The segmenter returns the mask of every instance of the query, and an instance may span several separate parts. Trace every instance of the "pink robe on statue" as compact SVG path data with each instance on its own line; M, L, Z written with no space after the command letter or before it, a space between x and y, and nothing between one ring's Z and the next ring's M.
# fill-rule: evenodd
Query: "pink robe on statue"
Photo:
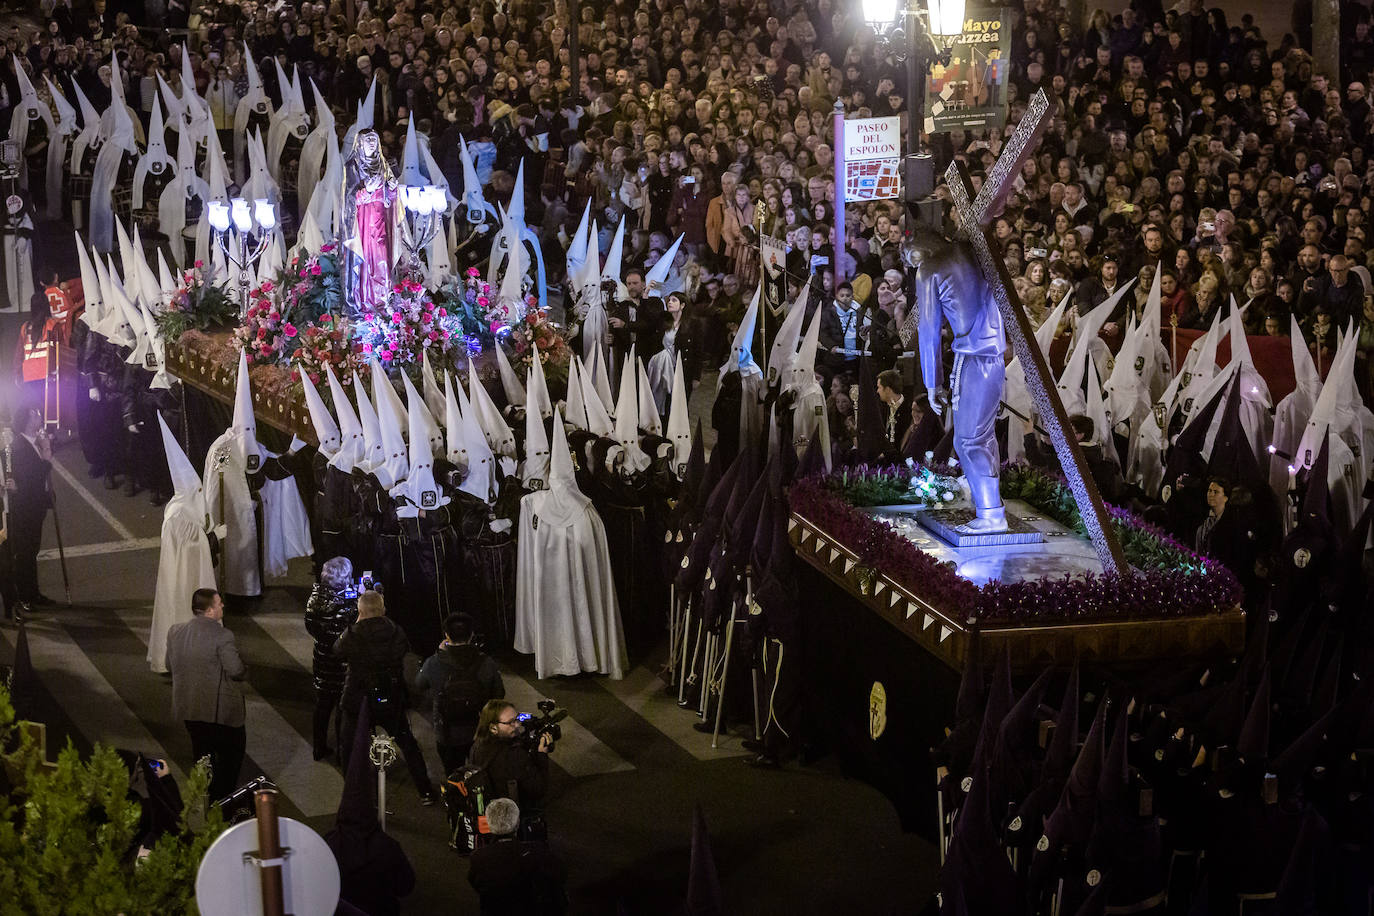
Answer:
M391 273L392 209L396 202L396 191L384 182L376 190L370 191L363 184L355 191L356 211L356 233L361 253L361 266L356 297L358 307L373 310L385 302L392 286Z

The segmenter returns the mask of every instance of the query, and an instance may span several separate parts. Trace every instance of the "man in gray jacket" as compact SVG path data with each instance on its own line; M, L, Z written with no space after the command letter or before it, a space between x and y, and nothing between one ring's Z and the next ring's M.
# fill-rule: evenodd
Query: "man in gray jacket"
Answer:
M245 705L240 683L245 679L246 669L238 651L234 634L223 626L223 600L215 589L201 588L192 595L193 619L171 627L167 637L166 667L171 673L173 684L173 716L183 721L190 736L195 761L208 755L213 766L209 794L212 801L224 798L236 788L246 746Z

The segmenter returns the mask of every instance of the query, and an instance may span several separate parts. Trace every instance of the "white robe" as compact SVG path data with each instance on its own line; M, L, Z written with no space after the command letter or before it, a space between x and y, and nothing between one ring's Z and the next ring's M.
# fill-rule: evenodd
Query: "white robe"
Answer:
M9 304L8 309L0 302L0 311L27 312L35 290L31 239L14 234L6 234L3 239L3 251L6 287L5 294ZM29 230L34 228L31 218L26 214L18 225Z
M761 372L756 369L742 374L741 383L740 426L740 436L739 445L741 449L762 442L767 428L768 416L764 403L767 393L767 384Z
M1315 396L1299 387L1280 400L1275 409L1272 443L1277 451L1269 457L1269 481L1275 493L1282 497L1287 493L1289 475L1287 469L1290 464L1296 464L1296 452L1315 404Z
M831 446L829 424L826 409L826 399L824 393L818 384L813 382L798 391L793 411L793 444L799 458L806 452L813 438L819 438L820 442L819 448L828 471L831 461Z
M188 500L178 497L169 501L165 509L161 534L161 545L151 627L148 644L147 660L154 673L165 673L166 638L170 627L192 619L192 594L198 588L216 588L210 547L203 518L197 518L199 510Z
M314 549L309 529L309 519L294 476L279 480L267 480L259 491L263 515L263 571L265 576L272 579L282 578L288 573L287 565L292 558L311 556Z
M538 678L595 671L621 680L629 664L613 581L604 527L590 501L578 494L539 489L521 499L514 649L521 653L534 654Z
M210 516L214 525L226 525L223 591L229 594L250 597L259 596L262 590L258 556L258 540L255 507L247 480L247 472L234 445L235 433L229 429L210 446L203 473L203 487ZM220 470L216 463L216 454L222 447L227 449L228 457L223 466L223 508L221 512L220 483Z

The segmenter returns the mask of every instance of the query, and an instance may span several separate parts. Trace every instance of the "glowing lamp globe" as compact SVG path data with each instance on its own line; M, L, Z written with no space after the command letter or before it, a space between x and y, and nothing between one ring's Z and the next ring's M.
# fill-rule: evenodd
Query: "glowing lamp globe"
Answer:
M961 34L965 12L965 0L927 0L929 13L929 29L932 34L941 36L956 35Z
M263 230L270 231L276 226L276 216L274 206L269 199L259 199L255 201L254 216L257 223Z
M893 22L897 16L898 4L897 0L862 0L863 20L874 27L885 26Z
M228 204L221 201L211 201L208 205L208 212L207 216L209 223L213 229L219 232L226 232L230 224L230 213Z
M231 203L231 214L234 225L240 233L247 233L251 231L253 224L250 209L247 201L240 198L234 198Z

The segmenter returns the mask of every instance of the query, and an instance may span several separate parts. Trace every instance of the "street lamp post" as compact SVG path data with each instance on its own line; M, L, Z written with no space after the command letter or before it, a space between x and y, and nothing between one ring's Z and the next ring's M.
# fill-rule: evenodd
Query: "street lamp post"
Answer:
M956 35L961 31L965 5L964 0L927 0L927 11L917 7L917 0L889 0L862 0L864 18L877 35L885 39L898 58L905 60L907 76L906 94L908 115L905 166L905 196L909 218L913 223L922 221L924 205L934 190L935 171L933 158L920 139L924 105L925 78L933 62L948 53L938 48L932 36Z
M239 272L240 320L246 316L249 306L249 297L253 282L253 269L268 247L277 224L275 206L269 199L259 199L252 202L238 197L225 201L211 201L208 205L208 220L227 263L232 264ZM235 250L231 252L228 239L231 223L235 230ZM250 249L250 235L255 238Z
M400 198L406 214L402 242L407 252L407 265L414 273L419 273L421 267L419 252L428 246L441 228L448 201L446 192L442 187L431 185L403 185L400 189Z

